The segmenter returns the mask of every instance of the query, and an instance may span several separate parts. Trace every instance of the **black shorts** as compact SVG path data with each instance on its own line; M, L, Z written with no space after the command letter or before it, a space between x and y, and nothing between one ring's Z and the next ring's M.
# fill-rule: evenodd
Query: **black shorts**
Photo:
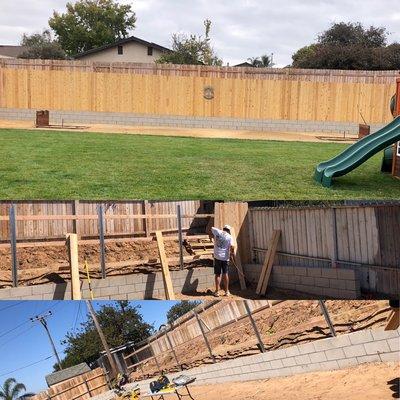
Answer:
M224 261L214 258L214 274L216 275L227 274L228 272L229 265L229 261Z

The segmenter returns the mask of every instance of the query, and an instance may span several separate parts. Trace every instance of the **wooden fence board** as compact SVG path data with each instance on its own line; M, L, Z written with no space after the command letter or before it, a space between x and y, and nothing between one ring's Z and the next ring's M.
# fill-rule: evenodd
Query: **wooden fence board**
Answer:
M134 72L93 72L93 66L84 71L78 68L63 68L61 63L59 69L40 68L40 63L32 64L28 62L0 61L0 69L3 79L4 90L0 92L0 104L7 108L53 109L62 110L114 112L127 112L152 115L172 115L210 117L228 117L254 119L278 119L323 121L362 122L359 111L369 123L386 123L392 119L388 106L390 98L395 91L395 75L393 70L384 82L361 82L357 80L364 72L352 76L356 82L343 81L344 72L337 73L338 83L328 74L328 82L305 78L319 75L319 71L305 72L295 75L286 75L279 71L274 72L279 79L275 81L273 69L255 74L254 71L229 77L209 76L181 76L180 69L174 66L177 72L168 76ZM203 95L204 86L213 86L216 96L211 100L205 99ZM26 91L16 90L26 86ZM39 69L30 67L35 64Z

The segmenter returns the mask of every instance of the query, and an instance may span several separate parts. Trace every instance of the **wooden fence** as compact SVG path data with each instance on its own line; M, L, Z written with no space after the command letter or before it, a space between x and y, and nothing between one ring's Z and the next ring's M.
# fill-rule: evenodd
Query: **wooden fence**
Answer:
M397 71L378 72L318 71L271 70L259 71L254 76L254 69L243 71L238 76L235 68L228 69L214 68L210 70L192 66L149 66L151 73L143 72L144 66L128 68L124 64L121 69L110 65L107 72L93 64L85 68L86 63L66 61L51 64L14 60L0 64L0 107L8 108L137 113L148 115L174 115L196 117L227 117L253 119L298 120L350 122L362 122L361 114L368 123L386 123L392 119L388 103L395 90L395 78ZM204 97L204 89L210 86L214 89L214 96L211 100ZM234 77L227 74L233 69ZM322 80L312 79L321 76ZM185 70L192 71L184 75Z
M96 369L68 380L52 386L48 389L30 398L32 400L83 400L88 399L105 392L108 390L108 386L105 374L101 368Z
M147 236L156 230L167 231L174 231L178 229L176 213L178 204L181 208L182 217L182 229L187 229L204 225L206 222L195 219L194 215L206 210L207 206L201 201L156 202L144 201L126 201L106 202L102 203L90 201L0 201L0 242L8 241L10 237L10 228L9 215L11 203L15 203L17 241L52 239L65 239L66 233L76 233L81 237L99 237L98 208L99 204L103 204L105 220L105 236ZM153 216L165 216L158 218Z
M400 230L400 205L378 205L376 206L352 206L325 208L306 208L288 209L282 208L272 209L258 208L250 209L249 217L251 230L250 236L253 261L261 264L264 259L270 238L274 229L280 229L282 233L275 265L322 266L340 266L360 269L362 276L361 286L377 292L388 293L396 293L400 288L399 280L400 264L400 248L399 244Z

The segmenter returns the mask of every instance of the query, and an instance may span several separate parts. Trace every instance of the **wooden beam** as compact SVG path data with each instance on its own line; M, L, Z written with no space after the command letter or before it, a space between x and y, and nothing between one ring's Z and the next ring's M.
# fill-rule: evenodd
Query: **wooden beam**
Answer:
M175 300L175 294L174 296L173 286L168 265L168 260L165 251L163 236L161 231L156 231L156 236L159 254L162 270L165 294L167 300Z
M80 278L79 275L78 250L78 238L76 233L66 234L68 252L70 265L71 279L71 300L81 300Z
M392 330L396 330L400 325L400 310L398 309L394 309L396 310L392 310L387 319L387 321L386 325L384 329L385 331Z
M268 284L270 275L272 271L273 264L278 244L281 234L281 230L273 230L273 233L269 243L267 253L263 265L257 287L256 293L260 295L265 294Z

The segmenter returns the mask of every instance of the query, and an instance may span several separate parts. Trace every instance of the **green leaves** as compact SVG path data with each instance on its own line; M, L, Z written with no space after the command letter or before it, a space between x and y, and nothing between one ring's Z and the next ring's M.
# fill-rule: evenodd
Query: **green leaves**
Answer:
M127 37L130 30L134 29L136 20L135 14L132 10L131 5L121 5L113 0L81 0L75 3L66 3L67 12L61 14L55 11L49 21L49 25L55 33L62 47L68 55L74 55L103 45L110 44L119 39Z

